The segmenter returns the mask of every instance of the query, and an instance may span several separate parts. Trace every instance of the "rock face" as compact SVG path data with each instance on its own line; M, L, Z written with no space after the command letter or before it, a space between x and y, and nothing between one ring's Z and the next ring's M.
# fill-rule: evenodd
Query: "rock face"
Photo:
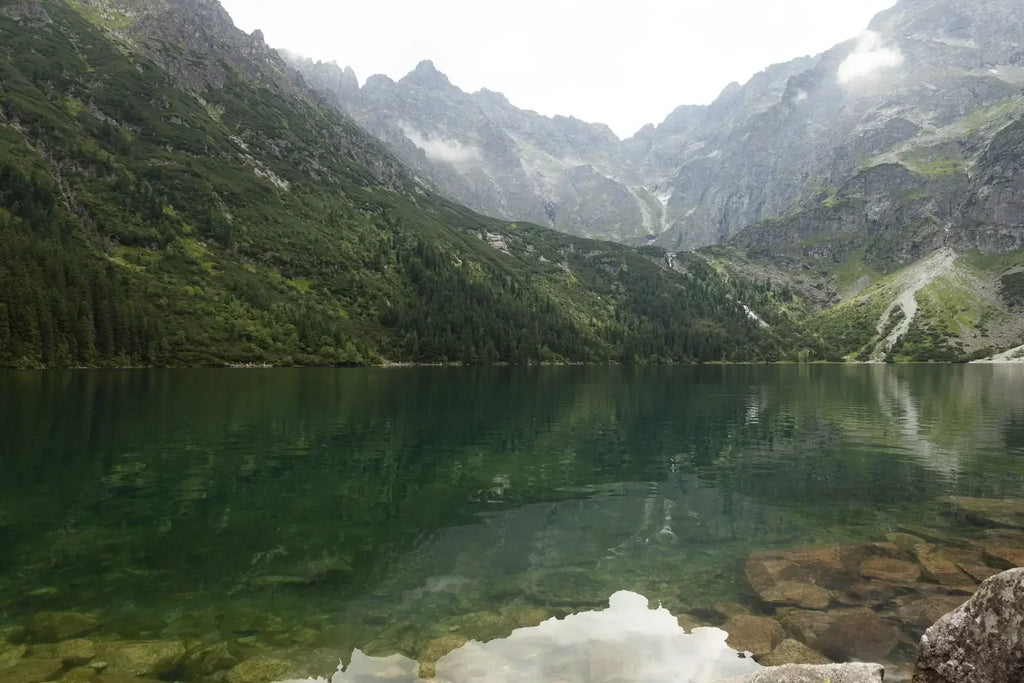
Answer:
M1024 569L1018 568L997 575L985 581L975 595L965 604L946 615L927 630L921 641L914 677L914 683L986 683L994 681L1024 681Z

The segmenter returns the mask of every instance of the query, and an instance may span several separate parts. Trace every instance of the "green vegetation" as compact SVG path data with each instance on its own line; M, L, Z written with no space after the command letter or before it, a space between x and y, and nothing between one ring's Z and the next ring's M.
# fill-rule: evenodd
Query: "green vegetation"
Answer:
M930 149L916 148L902 155L901 160L910 170L919 175L929 177L944 177L962 174L965 172L965 164L962 155L951 153L948 148L944 147L940 149Z
M242 364L363 364L390 361L489 363L761 361L791 358L800 346L797 331L772 309L779 293L741 278L722 278L696 255L679 257L681 273L668 269L659 253L565 236L545 229L484 218L379 170L394 164L375 143L334 110L231 71L224 87L194 96L179 90L159 67L114 40L61 0L43 2L53 22L45 27L26 26L0 15L0 254L0 367ZM773 326L765 329L745 312L744 303L765 316Z

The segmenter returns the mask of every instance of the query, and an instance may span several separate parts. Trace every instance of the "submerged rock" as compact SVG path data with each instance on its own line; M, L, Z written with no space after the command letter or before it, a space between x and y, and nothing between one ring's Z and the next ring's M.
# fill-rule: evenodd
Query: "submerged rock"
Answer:
M0 671L10 667L17 663L28 651L27 646L21 645L11 645L0 641Z
M962 585L974 582L973 578L965 574L956 563L953 558L957 558L961 561L972 564L981 562L980 553L963 550L945 548L926 543L915 546L914 551L916 557L924 571L925 577L932 581L946 585Z
M768 654L756 660L764 666L781 666L789 664L809 664L816 665L833 663L827 657L795 639L787 638L782 641Z
M729 634L726 642L733 649L758 655L765 655L773 651L775 647L785 639L785 632L781 625L774 619L767 617L760 617L747 614L741 614L731 618L722 626L722 630Z
M260 656L242 662L234 667L227 673L226 680L230 683L269 683L287 676L293 667L288 662L270 657Z
M955 609L967 601L968 596L960 595L914 595L897 598L897 614L902 622L921 629L926 629L946 614Z
M122 641L96 643L96 656L107 664L104 670L104 675L120 675L158 678L173 674L179 667L186 654L186 646L180 641Z
M53 680L64 668L63 663L57 659L43 659L23 658L11 667L0 672L0 679L6 683L41 683Z
M848 661L852 660L869 661L885 660L900 641L900 632L871 610L863 609L850 611L834 618L819 639L818 645L825 654L838 661Z
M865 578L898 583L914 583L920 578L922 571L920 566L906 561L884 557L870 557L860 565L859 572L861 576Z
M821 683L825 681L832 683L883 683L885 668L877 664L852 663L850 664L804 665L790 665L768 668L762 671L743 677L727 679L718 683Z
M84 639L75 639L59 643L54 649L54 657L60 659L67 667L75 667L83 665L92 660L96 655L95 645L92 641Z
M182 669L187 679L206 677L223 670L232 668L239 663L238 658L233 655L229 649L227 643L221 642L199 648L188 653L183 662Z
M73 612L39 612L29 619L25 626L25 635L32 641L54 643L71 639L87 633L95 629L99 625L100 621L91 615Z
M760 592L760 597L766 602L774 604L790 605L810 609L821 609L827 607L833 600L833 592L812 584L789 581L784 581Z
M915 535L899 532L886 533L886 539L904 552L911 553L917 545L925 542L923 538Z
M987 562L993 564L998 565L1004 569L1024 567L1024 548L993 544L984 544L982 547Z
M992 526L1024 529L1024 500L1018 499L996 499L961 497L948 497L943 500L953 509L955 513L971 521Z
M1013 569L986 580L972 598L955 610L947 614L927 630L921 641L913 679L915 683L982 683L1024 680L1024 569Z

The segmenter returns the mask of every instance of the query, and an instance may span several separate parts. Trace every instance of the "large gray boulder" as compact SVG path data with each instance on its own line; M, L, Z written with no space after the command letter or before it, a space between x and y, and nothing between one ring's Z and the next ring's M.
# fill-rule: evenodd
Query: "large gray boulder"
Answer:
M856 663L846 664L810 665L788 665L768 668L747 676L728 679L718 683L821 683L826 680L832 683L882 683L884 676L884 667L878 664Z
M921 641L919 654L913 679L914 683L990 683L996 681L1024 681L1024 567L1007 571L987 579L969 601L944 616L927 630Z

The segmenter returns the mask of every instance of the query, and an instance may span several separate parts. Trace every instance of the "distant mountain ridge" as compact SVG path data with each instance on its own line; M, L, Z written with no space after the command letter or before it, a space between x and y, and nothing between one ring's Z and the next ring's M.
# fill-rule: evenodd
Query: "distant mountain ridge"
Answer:
M867 32L820 54L769 67L742 86L732 83L711 106L681 106L657 126L648 126L622 142L604 126L520 110L493 92L463 93L426 61L399 82L373 75L360 89L351 70L297 59L293 61L311 84L337 103L423 177L454 199L482 212L511 219L532 220L568 233L598 236L630 243L651 241L672 251L729 242L749 225L785 217L822 193L839 192L871 166L893 162L915 175L935 176L935 159L945 159L971 177L972 166L1000 130L1024 112L1024 5L1014 0L903 0L873 19ZM1016 226L1000 224L1001 248L1024 245ZM957 214L948 218L956 230L974 217ZM911 190L893 185L890 194L895 197ZM972 184L950 191L971 193ZM982 235L978 247L993 243ZM968 230L962 243L973 243Z

